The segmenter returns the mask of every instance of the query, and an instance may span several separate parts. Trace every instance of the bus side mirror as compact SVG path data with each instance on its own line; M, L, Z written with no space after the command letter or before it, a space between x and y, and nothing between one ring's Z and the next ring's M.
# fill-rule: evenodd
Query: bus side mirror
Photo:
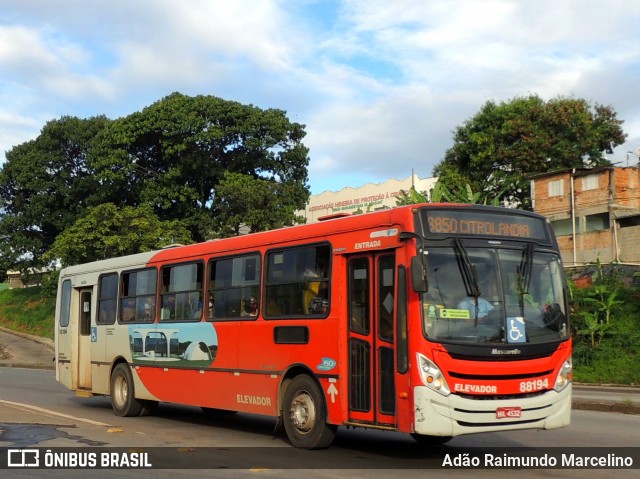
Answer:
M427 273L424 259L419 254L411 258L411 271L412 283L414 291L418 293L424 293L428 291Z

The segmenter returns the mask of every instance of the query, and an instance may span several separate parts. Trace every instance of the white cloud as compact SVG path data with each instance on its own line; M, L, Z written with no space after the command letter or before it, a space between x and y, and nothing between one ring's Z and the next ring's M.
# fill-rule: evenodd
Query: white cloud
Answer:
M412 168L425 177L451 144L451 132L489 100L504 101L520 95L537 94L546 99L560 95L582 97L593 103L610 104L625 121L630 143L640 139L640 97L634 93L640 78L640 3L633 0L539 0L532 2L509 0L397 0L346 0L341 2L265 0L114 0L16 1L0 0L0 127L0 151L36 136L45 122L63 115L89 116L99 114L115 117L138 111L175 90L188 94L210 94L263 107L286 109L291 119L307 125L312 190L339 188L361 177L368 182L403 176ZM623 153L640 145L622 146Z
M33 138L33 132L37 131L41 128L42 124L34 119L0 111L0 155L3 156L6 151Z

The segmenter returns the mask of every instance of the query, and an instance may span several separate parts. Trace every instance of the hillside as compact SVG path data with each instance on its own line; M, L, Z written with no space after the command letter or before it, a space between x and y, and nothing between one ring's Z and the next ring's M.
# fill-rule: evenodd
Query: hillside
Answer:
M30 288L9 290L7 289L0 291L0 325L9 329L43 337L53 339L54 335L54 324L55 298L42 298L40 287L32 287Z

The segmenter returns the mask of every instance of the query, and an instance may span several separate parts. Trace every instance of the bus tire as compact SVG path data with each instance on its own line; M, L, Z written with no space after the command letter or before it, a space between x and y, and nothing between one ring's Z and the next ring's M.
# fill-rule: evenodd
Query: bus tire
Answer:
M121 363L116 365L111 374L111 403L115 414L122 417L140 416L144 410L144 406L143 402L135 398L133 378L131 371L127 364Z
M291 381L284 395L282 418L286 434L293 446L305 449L319 449L328 447L333 441L335 437L337 426L326 424L327 411L326 404L322 392L315 381L307 375L299 375Z

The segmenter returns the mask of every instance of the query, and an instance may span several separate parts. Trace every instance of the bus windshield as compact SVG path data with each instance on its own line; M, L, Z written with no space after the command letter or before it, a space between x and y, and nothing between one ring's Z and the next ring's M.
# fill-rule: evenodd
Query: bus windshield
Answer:
M537 344L563 340L569 336L562 269L558 255L546 252L536 251L531 243L525 243L525 247L516 249L496 248L465 248L460 241L453 246L429 249L427 257L429 291L421 294L424 333L430 341L496 344L514 343Z

